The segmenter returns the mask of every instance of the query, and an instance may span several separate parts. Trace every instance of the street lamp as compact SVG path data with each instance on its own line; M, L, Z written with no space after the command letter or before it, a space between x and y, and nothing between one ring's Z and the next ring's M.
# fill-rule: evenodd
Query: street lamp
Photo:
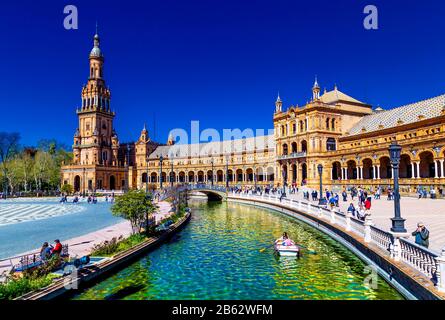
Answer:
M148 194L148 183L149 167L149 158L147 155L146 160L146 194Z
M228 191L229 187L229 158L227 155L226 160L226 188Z
M162 155L161 155L159 159L160 163L160 187L161 191L163 187L163 182L162 167L163 161L164 159Z
M173 182L174 173L173 168L174 170L173 165L174 167L173 161L173 157L171 157L171 166L170 181L171 186L173 189L173 183L174 181Z
M389 147L390 161L393 168L394 176L394 218L392 218L392 226L391 231L395 233L405 233L407 232L404 226L405 219L401 217L400 205L399 182L398 183L399 175L399 165L401 157L401 153L402 147L398 145L396 141L393 141Z
M254 187L256 193L257 185L257 181L256 172L256 168L254 165L253 171Z
M213 188L214 182L214 160L212 157L211 162L212 167L211 174L212 174L211 179L211 184Z
M322 184L323 164L319 164L317 167L319 176L319 193L320 191L319 200L319 205L326 205L326 199L324 198Z

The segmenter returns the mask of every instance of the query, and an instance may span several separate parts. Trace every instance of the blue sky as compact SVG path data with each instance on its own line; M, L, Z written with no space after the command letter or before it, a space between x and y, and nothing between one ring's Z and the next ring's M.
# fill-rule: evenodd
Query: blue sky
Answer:
M305 103L310 97L314 76L318 75L320 86L330 89L337 83L340 90L360 100L387 108L393 107L445 93L445 70L444 57L445 4L441 1L401 1L321 0L316 1L276 0L185 0L108 1L47 1L3 2L0 7L0 32L2 41L0 53L0 131L20 131L24 145L34 144L41 138L56 138L70 146L77 123L75 111L80 102L80 91L88 76L88 58L97 19L103 52L106 59L105 78L112 91L112 105L117 114L115 125L121 141L136 140L145 121L151 136L162 142L166 141L170 128L190 128L190 121L199 119L201 128L271 129L275 98L279 90L285 105ZM363 29L363 7L373 3L379 10L379 30L370 31ZM63 7L69 4L75 4L79 11L79 29L67 31L63 27ZM152 128L156 118L156 134Z

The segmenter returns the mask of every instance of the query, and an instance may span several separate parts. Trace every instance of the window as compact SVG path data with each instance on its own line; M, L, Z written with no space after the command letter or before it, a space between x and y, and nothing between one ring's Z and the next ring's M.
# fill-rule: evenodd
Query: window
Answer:
M335 151L336 149L336 140L333 138L328 138L327 141L326 147L327 151Z

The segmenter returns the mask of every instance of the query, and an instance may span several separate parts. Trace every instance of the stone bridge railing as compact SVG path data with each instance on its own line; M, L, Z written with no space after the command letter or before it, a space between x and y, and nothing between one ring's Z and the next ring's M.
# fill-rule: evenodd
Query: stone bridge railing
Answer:
M227 193L227 191L226 187L215 185L199 184L193 184L189 185L188 184L188 189L191 190L207 190L214 191L222 193Z
M321 219L326 220L344 230L357 235L366 243L372 243L391 257L394 261L400 261L405 263L427 277L430 278L440 292L445 292L445 247L440 256L432 251L418 245L406 239L397 236L374 225L369 215L364 222L353 217L348 213L343 213L334 209L333 210L304 201L286 198L280 200L279 196L264 193L260 195L248 193L232 193L231 196L243 199L261 200L267 203L276 204L309 214Z

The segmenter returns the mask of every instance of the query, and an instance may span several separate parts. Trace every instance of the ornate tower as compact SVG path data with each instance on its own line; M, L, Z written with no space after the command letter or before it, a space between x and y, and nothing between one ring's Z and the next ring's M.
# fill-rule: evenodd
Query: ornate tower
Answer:
M276 110L275 108L275 113L279 113L282 112L282 102L279 94L278 92L278 96L276 101L275 104Z
M313 101L319 100L320 98L320 88L317 80L317 76L315 79L314 85L312 90L313 94Z
M115 166L119 165L118 158L119 141L116 133L113 128L113 121L115 114L110 108L111 94L110 89L106 87L104 77L103 79L104 57L100 48L100 38L96 31L94 38L94 46L89 56L89 78L87 83L82 89L81 97L82 101L81 108L77 110L79 122L79 126L74 137L74 163L82 165L92 165Z

